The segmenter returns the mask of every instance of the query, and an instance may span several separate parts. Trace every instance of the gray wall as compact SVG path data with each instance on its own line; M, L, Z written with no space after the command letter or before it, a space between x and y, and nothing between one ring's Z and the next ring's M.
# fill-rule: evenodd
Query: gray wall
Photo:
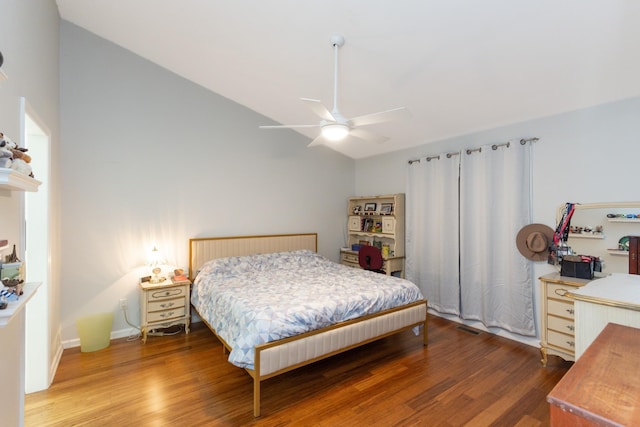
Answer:
M61 164L63 193L62 200L63 341L77 338L74 321L82 315L103 312L114 312L114 331L129 331L118 308L119 298L128 298L130 320L139 323L137 279L149 271L144 265L150 248L156 244L169 265L188 267L188 239L192 237L308 232L319 232L319 253L335 260L344 241L346 199L354 193L354 161L324 147L306 149L309 139L287 130L259 130L258 125L270 122L265 117L194 84L64 20L61 24Z
M8 80L0 81L0 130L16 141L20 142L20 97L25 98L32 113L36 114L40 124L48 127L51 145L51 176L47 177L34 170L37 179L47 180L49 191L49 219L51 248L49 282L42 284L49 292L39 291L34 298L48 307L48 331L40 329L31 332L36 334L48 351L51 365L56 365L54 359L61 352L60 341L60 270L59 225L60 221L59 200L58 148L59 144L59 53L58 46L59 16L55 1L27 0L0 0L0 48L4 57L3 71L7 74ZM24 214L21 208L24 192L14 192L9 194L0 194L0 209L2 221L0 221L0 238L17 244L19 253L24 253L25 249L20 243L24 229ZM31 324L32 314L27 306L27 328ZM46 302L41 300L46 294ZM3 346L12 344L3 342Z
M356 164L356 194L405 192L407 161L419 157L512 140L518 141L522 138L537 137L541 140L533 145L533 222L546 224L555 229L557 208L567 202L585 203L606 202L640 201L640 191L638 187L638 177L640 154L640 98L633 98L582 110L525 122L450 139L385 155L359 160ZM535 263L535 277L555 271L552 267L544 263ZM539 307L540 289L536 287L536 307Z

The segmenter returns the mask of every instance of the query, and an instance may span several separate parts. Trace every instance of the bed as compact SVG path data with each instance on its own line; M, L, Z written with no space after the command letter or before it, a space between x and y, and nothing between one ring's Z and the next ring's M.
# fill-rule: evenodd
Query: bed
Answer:
M317 233L301 234L203 238L190 239L189 272L193 285L191 300L194 309L222 343L229 356L230 363L245 369L253 379L254 417L260 416L260 387L262 381L297 368L408 329L418 330L422 326L423 343L427 346L427 303L415 285L405 280L356 269L332 262L317 254ZM348 289L351 295L341 298L335 297L341 289ZM239 323L241 318L250 318L252 323ZM362 295L352 290L358 287L362 288ZM297 309L303 305L307 314ZM371 299L364 299L364 294L370 294ZM277 286L274 293L270 286ZM283 306L285 302L294 306Z

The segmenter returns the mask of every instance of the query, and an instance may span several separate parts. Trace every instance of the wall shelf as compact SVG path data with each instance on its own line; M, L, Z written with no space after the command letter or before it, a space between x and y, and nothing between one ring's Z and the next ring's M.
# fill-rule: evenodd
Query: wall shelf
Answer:
M588 239L604 239L604 235L600 233L601 234L590 234L570 233L569 235L569 239L577 238Z
M626 251L614 249L607 249L607 252L612 255L619 256L627 256L629 255L629 251Z
M640 218L607 218L608 222L617 223L640 223Z
M36 192L41 182L31 177L11 169L5 168L0 168L0 189L3 189L13 191L23 191Z

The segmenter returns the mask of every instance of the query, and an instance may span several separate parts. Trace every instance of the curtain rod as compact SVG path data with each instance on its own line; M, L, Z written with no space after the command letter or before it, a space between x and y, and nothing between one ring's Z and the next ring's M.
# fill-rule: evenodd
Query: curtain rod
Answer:
M533 137L531 138L524 138L519 140L521 145L525 145L529 142L534 143L540 140L538 137ZM492 150L496 150L500 147L505 146L509 149L511 141L506 141L508 142L498 144L494 144L491 146ZM439 160L441 155L436 155L434 156L428 156L424 158L428 163L432 160ZM479 148L467 149L465 153L470 154L474 152L481 152L482 148L478 147ZM411 165L414 163L420 163L421 159L410 159L407 164ZM451 152L446 154L447 158L460 154L460 152Z

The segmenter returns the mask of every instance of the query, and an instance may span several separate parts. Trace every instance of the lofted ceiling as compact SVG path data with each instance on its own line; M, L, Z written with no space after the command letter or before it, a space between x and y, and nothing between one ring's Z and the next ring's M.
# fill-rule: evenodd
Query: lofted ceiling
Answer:
M347 41L339 53L339 110L347 118L405 105L411 113L409 119L367 126L368 130L389 137L385 143L369 143L352 138L331 145L333 149L356 159L437 141L443 139L640 95L640 2L633 0L376 0L332 0L312 1L290 0L57 0L61 18L88 30L206 88L266 116L265 124L316 124L320 119L300 101L300 97L320 99L330 110L333 102L333 48L330 41L332 34L342 34ZM312 140L320 132L316 127L297 130ZM264 130L262 132L292 132L288 130Z

